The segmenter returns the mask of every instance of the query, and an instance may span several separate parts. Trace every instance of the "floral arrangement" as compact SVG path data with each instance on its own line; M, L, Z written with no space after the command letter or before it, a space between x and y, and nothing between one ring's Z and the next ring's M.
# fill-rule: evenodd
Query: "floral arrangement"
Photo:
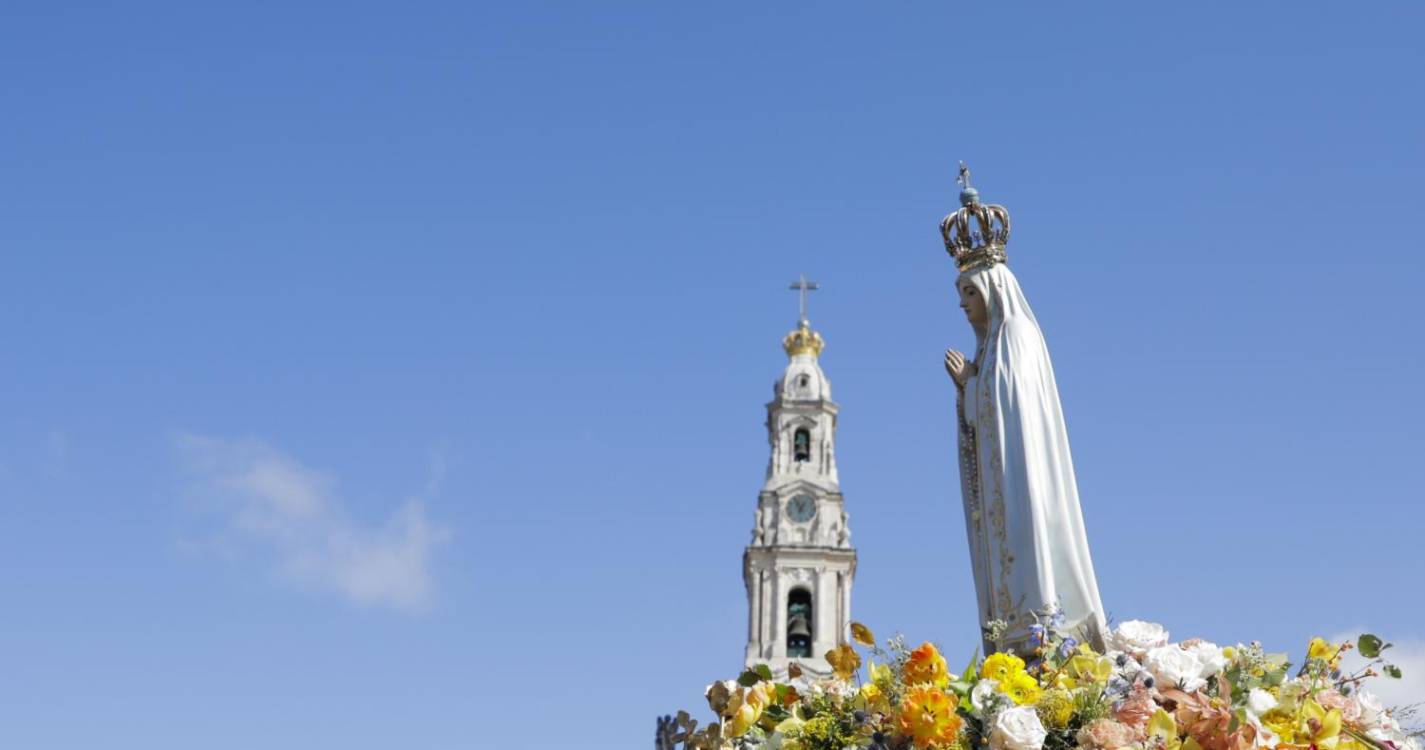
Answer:
M835 674L818 680L793 664L782 682L763 664L732 680L713 683L705 693L718 721L702 727L685 712L661 722L663 748L680 744L688 750L911 750L1356 750L1422 750L1419 738L1402 729L1400 709L1388 710L1363 686L1373 676L1400 677L1400 670L1381 657L1391 644L1365 634L1354 644L1312 639L1300 667L1293 672L1285 654L1267 654L1258 643L1224 648L1198 638L1174 643L1161 625L1140 621L1122 622L1109 633L1102 653L1062 631L1063 616L1053 612L1035 616L1025 659L1010 652L973 658L961 673L952 673L937 646L927 642L911 650L899 636L878 647L870 630L858 622L850 625L850 640L825 655ZM1349 675L1340 668L1342 656L1354 647L1369 661Z

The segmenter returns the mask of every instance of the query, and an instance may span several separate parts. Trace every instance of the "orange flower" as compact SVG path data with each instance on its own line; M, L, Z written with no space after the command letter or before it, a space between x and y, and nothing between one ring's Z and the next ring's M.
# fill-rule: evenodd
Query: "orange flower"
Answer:
M956 704L943 690L923 685L909 689L899 707L897 722L900 732L911 737L915 747L924 750L933 747L944 747L952 744L963 725L963 721L956 713Z
M904 680L907 685L928 684L943 687L949 683L949 675L946 661L931 642L925 642L911 653L903 669Z

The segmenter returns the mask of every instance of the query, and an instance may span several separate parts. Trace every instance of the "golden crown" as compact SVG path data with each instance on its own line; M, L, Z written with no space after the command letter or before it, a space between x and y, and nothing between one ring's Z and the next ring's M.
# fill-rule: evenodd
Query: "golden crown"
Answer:
M981 203L978 192L970 184L970 172L965 163L961 161L957 180L962 186L960 197L961 208L945 217L941 223L941 231L947 251L957 264L959 271L963 272L973 268L1007 262L1006 248L1010 231L1010 218L1006 208L999 205Z
M806 319L802 319L797 329L787 334L783 342L784 349L789 356L795 356L803 354L810 354L818 357L824 347L824 342L820 334L810 328L809 323Z

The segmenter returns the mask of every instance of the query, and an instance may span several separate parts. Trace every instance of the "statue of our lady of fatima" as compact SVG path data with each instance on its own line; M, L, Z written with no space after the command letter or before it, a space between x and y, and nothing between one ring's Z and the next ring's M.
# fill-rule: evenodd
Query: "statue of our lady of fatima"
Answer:
M1105 621L1086 535L1065 422L1046 342L1017 279L1006 265L1010 222L1004 206L982 204L963 163L960 168L961 208L944 219L941 226L945 246L960 271L955 286L978 345L972 360L956 350L947 350L944 364L956 386L962 496L981 626L998 623L986 633L986 653L996 650L1032 651L1032 627L1046 616L1084 642L1100 647Z

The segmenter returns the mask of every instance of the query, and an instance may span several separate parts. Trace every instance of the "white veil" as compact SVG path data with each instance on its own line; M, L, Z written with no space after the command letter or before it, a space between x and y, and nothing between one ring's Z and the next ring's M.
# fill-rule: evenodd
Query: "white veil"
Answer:
M1104 629L1104 615L1089 551L1064 418L1048 350L1036 320L1015 276L1003 263L966 270L959 279L971 281L987 302L989 323L976 355L977 373L968 380L961 396L960 454L967 527L982 623L1000 619L1011 626L1000 646L1023 640L1032 621L1028 614L1056 604L1064 614L1063 627L1097 643Z

